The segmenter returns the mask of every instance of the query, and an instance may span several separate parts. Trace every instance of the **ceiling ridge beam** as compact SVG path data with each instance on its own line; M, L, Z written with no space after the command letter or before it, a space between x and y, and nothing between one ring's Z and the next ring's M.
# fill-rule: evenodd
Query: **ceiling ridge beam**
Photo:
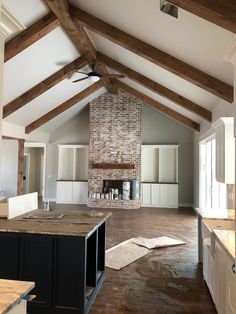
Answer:
M83 25L77 21L77 19L70 15L70 3L66 0L44 0L48 6L54 13L57 17L65 31L69 37L73 42L80 53L87 59L88 63L92 66L96 64L96 55L97 53L95 48ZM108 91L112 93L116 93L117 91L114 85L111 80L102 78L104 84ZM104 74L108 73L106 67L102 64L100 64L100 74Z
M16 36L10 40L5 44L5 49L4 60L5 62L9 60L28 47L59 26L60 24L57 18L54 14L55 13L51 12L45 16L27 28Z
M119 80L115 80L115 83L119 89L121 89L125 91L144 102L144 103L149 105L166 114L178 121L197 131L200 131L200 125L192 120L179 113L172 109L165 106L159 102L135 89L124 83Z
M225 0L221 1L221 2L213 0L204 1L200 0L184 0L186 1L178 0L169 0L167 1L191 13L211 22L221 27L234 33L236 33L236 11L235 0L229 0L225 1Z
M74 6L70 6L71 14L81 23L86 27L95 32L138 55L159 66L192 83L221 98L229 102L233 102L233 87L221 81L186 63L143 41L117 28Z
M85 98L89 96L102 87L103 87L103 83L100 79L99 81L86 88L77 94L60 105L56 107L50 111L34 121L25 127L25 133L28 134L51 120L60 114L72 107Z
M122 74L152 91L171 101L187 110L192 112L200 116L204 119L210 122L212 121L212 113L208 110L186 98L173 91L141 74L124 65L113 59L103 54L98 52L97 55L98 60L101 61L109 67L117 71Z
M3 118L5 118L16 111L17 110L21 108L29 102L39 96L43 93L66 78L77 70L81 68L87 64L87 62L83 57L79 57L74 61L64 67L41 82L35 86L3 107Z

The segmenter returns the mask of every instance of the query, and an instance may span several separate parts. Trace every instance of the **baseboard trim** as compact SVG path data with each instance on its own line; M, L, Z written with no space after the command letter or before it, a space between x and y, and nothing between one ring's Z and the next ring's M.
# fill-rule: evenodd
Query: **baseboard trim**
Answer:
M187 207L194 208L194 205L190 203L179 203L179 207Z

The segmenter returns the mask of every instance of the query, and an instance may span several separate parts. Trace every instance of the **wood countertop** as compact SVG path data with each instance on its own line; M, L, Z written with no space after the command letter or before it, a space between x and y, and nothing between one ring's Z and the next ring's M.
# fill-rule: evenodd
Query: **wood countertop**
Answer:
M215 230L214 228L213 233L214 233L216 238L219 242L225 251L232 260L233 262L235 259L235 231L233 230Z
M195 210L197 214L203 218L216 219L221 219L234 220L235 218L235 210L233 209L223 209L225 210L219 209L208 209L196 208Z
M111 216L110 212L103 213L92 210L84 211L61 210L47 211L39 209L30 212L24 215L22 215L10 220L0 219L0 232L16 232L23 233L44 234L53 235L76 236L83 236L87 237L91 235L97 228ZM62 218L47 218L48 216L53 214L64 215ZM29 214L34 215L40 215L40 218L26 218ZM93 215L97 213L102 215L99 217L90 217L89 214Z
M33 289L35 285L34 282L18 281L14 280L10 280L0 279L0 314L4 314L6 313L15 306L18 302L22 300L22 298L26 295Z

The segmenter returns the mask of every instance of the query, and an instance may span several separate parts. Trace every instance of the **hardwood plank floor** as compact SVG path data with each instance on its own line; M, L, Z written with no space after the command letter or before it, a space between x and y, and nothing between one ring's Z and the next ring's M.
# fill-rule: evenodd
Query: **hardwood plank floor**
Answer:
M169 209L144 208L137 210L122 210L118 209L110 210L113 214L107 223L107 249L119 243L132 237L142 236L147 237L152 237L164 235L173 236L186 241L186 245L155 250L144 257L129 265L120 271L116 271L111 269L106 268L106 278L102 288L98 294L90 310L90 314L104 313L105 314L141 313L152 314L173 314L177 313L206 314L211 314L216 313L215 307L211 299L210 294L203 279L202 272L202 266L197 264L197 219L192 209ZM69 208L74 208L83 209L86 207L75 205L66 205ZM64 207L65 205L57 205L57 208Z

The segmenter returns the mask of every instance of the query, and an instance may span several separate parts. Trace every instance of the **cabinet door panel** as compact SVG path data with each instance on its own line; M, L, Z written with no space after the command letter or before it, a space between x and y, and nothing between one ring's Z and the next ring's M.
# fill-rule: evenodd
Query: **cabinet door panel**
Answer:
M169 199L168 193L169 195L168 190L168 184L160 184L160 206L168 207L168 197Z
M76 203L80 203L80 199L81 201L80 197L81 183L82 182L73 182L73 202Z
M88 193L88 182L80 182L80 202L81 204L85 204L87 203Z
M176 207L177 209L178 205L178 185L172 184L168 184L168 206L172 207Z
M57 202L68 202L68 203L72 202L73 197L72 190L73 187L72 186L73 182L57 182Z
M34 303L41 307L49 308L51 304L52 274L53 248L53 239L44 235L43 236L37 235L21 235L20 238L19 274L19 280L34 281L35 283L35 287L31 293L37 295L33 302L30 302L30 304L34 305Z
M54 307L61 307L73 309L82 309L84 300L82 299L85 294L85 254L86 250L85 245L85 238L67 238L62 237L56 239L54 251L55 253L54 278L54 285L55 289L54 296Z
M235 299L236 293L236 277L232 270L232 267L233 263L227 256L228 261L227 262L227 279L226 292L227 298L226 303L227 305L226 314L235 314L236 312L236 297Z
M0 250L1 254L0 261L0 278L5 279L18 279L18 256L19 242L19 238L17 234L4 233L0 233Z
M225 314L226 312L226 254L218 242L216 242L215 248L216 268L216 307L219 314Z
M151 204L154 206L158 206L156 207L160 206L160 185L158 184L151 184Z
M151 184L144 184L143 182L142 187L142 204L143 206L147 206L151 205Z

